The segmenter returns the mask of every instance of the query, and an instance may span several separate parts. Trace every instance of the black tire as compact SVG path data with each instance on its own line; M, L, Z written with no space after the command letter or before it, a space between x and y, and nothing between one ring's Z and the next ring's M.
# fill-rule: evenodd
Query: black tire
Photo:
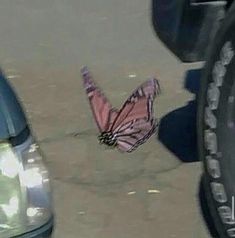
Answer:
M222 23L220 28L216 36L205 67L202 79L199 99L198 122L198 136L199 154L200 158L203 162L204 168L204 186L208 204L212 218L220 238L235 237L234 201L235 195L235 5L233 4Z
M206 195L204 183L204 177L206 176L202 176L200 181L199 188L198 196L200 208L201 208L201 214L207 227L208 231L212 238L213 237L219 237L219 235L216 228L208 206L207 196Z

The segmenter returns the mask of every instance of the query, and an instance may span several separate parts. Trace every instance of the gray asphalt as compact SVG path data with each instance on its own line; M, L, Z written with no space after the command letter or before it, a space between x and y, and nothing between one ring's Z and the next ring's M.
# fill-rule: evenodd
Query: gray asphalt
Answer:
M202 170L199 162L183 163L153 136L147 143L131 154L121 154L115 150L106 150L97 143L97 133L82 85L79 70L84 65L88 65L99 85L103 88L113 105L119 107L134 88L151 75L159 78L162 88L162 94L156 99L154 109L158 119L175 109L185 105L195 97L183 88L185 71L198 65L184 65L177 60L156 37L151 25L150 12L150 2L139 0L101 0L97 1L85 0L2 0L0 6L0 64L15 88L25 108L32 127L46 155L53 182L56 220L55 238L92 238L96 237L109 238L144 238L157 237L202 238L209 237L200 213L198 202L198 186ZM69 136L74 132L78 133L77 137Z

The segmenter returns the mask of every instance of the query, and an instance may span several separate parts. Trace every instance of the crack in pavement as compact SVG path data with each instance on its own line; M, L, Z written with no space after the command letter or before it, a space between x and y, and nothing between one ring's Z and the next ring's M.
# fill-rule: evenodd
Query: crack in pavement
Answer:
M74 130L69 132L63 132L55 134L50 137L45 137L41 139L38 140L39 143L42 144L50 143L66 139L67 138L77 138L83 136L90 136L96 134L93 129L89 129L82 131L78 130Z
M89 181L79 180L79 177L74 176L68 177L56 177L52 178L56 181L59 181L65 183L69 183L86 187L105 187L117 185L118 186L129 182L134 180L138 178L149 178L173 171L181 167L184 163L179 161L179 162L176 166L169 168L163 169L158 171L154 171L152 170L148 171L148 169L144 168L131 174L129 174L123 175L122 179L118 179L118 181L101 181L96 183L96 182ZM50 137L46 137L37 141L41 144L44 144L51 143L69 138L78 139L82 137L83 138L87 136L95 135L97 130L93 129L88 129L82 131L76 130L54 134L54 135Z
M123 175L123 179L122 179L118 181L110 181L98 183L91 182L79 181L79 178L73 177L71 177L67 179L56 177L58 178L52 178L56 181L62 182L65 183L69 183L75 185L86 187L106 187L118 185L117 186L123 185L138 178L149 178L153 176L153 175L157 176L165 173L174 171L175 170L180 168L183 164L184 163L179 163L179 164L172 168L162 170L158 172L149 172L145 169L143 169L137 172L133 175Z

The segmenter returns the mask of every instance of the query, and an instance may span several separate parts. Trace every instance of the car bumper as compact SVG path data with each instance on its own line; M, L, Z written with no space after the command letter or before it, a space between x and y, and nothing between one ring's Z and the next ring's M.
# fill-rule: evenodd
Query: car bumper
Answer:
M37 229L30 232L26 233L22 235L16 236L13 238L51 238L52 233L53 231L54 223L54 219L52 218L51 217L50 221L41 227Z

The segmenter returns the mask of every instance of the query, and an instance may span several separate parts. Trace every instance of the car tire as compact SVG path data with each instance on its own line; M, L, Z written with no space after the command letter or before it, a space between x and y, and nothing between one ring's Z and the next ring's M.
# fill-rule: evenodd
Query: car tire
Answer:
M235 3L226 15L217 33L210 51L204 70L201 83L201 87L199 96L198 111L198 135L199 157L203 161L204 169L204 179L203 179L206 197L210 213L220 238L235 237L234 201L235 199Z
M213 220L211 214L210 210L208 206L207 196L206 195L204 183L204 177L206 176L201 176L201 179L199 185L198 196L198 200L201 211L201 214L207 228L208 234L210 234L212 238L213 237L219 237L219 235L216 228Z

